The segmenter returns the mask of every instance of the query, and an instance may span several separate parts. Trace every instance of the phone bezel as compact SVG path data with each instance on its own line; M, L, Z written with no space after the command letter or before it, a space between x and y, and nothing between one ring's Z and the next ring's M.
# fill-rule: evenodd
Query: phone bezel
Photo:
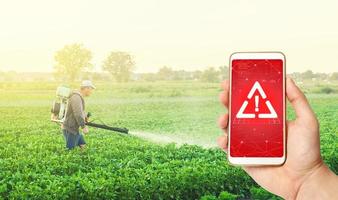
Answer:
M281 52L236 52L231 55L229 61L229 110L228 108L229 113L229 117L228 140L228 159L231 164L238 165L280 165L284 163L286 159L286 132L285 128L286 119L285 90L285 80L286 62L285 55ZM234 157L230 155L231 137L231 127L230 129L231 123L231 99L232 77L232 61L240 59L279 59L283 60L283 114L284 118L283 129L283 157Z

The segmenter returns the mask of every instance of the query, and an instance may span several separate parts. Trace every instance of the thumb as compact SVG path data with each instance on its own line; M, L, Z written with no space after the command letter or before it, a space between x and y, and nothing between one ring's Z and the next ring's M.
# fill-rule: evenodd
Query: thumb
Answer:
M288 77L286 81L286 94L288 99L292 106L295 111L296 117L296 121L300 121L300 122L308 124L309 123L317 123L317 121L316 117L309 104L305 96L302 91L298 88L292 79Z

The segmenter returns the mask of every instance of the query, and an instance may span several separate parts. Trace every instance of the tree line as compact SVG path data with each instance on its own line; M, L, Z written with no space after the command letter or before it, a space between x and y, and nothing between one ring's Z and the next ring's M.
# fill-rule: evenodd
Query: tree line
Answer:
M56 79L61 80L74 81L83 78L83 76L88 76L93 68L92 59L92 52L81 44L74 43L76 44L67 45L63 47L63 48L56 52L54 59L55 59L54 74ZM106 58L102 63L102 70L111 74L111 75L115 80L120 82L124 81L128 81L132 72L135 67L135 62L133 56L127 52L117 51L112 51Z
M133 56L127 52L115 51L110 52L106 58L102 62L101 69L111 75L108 78L105 74L95 73L91 72L93 65L91 62L92 58L92 52L81 44L71 44L63 47L63 48L56 52L54 59L55 59L54 74L57 80L72 81L89 77L93 79L107 79L111 78L119 82L126 82L130 80L143 80L147 81L168 80L200 80L210 82L214 82L222 80L227 72L227 67L223 66L215 68L214 67L210 67L205 70L188 71L182 70L173 70L172 68L165 66L159 69L158 73L144 73L140 74L133 73L135 66L135 61Z
M197 80L207 82L218 82L228 78L229 70L227 66L209 67L204 70L187 71L185 70L174 70L173 68L166 66L161 67L156 73L134 73L135 67L135 62L134 58L130 53L121 51L111 51L102 62L101 67L103 73L93 72L92 53L89 49L85 48L83 44L73 43L75 44L66 45L61 49L56 52L54 58L55 62L53 75L55 80L71 82L83 79L87 79L123 82L131 81L164 81L187 80ZM315 73L310 70L303 72L297 72L290 74L296 81L314 80L337 81L338 79L338 72L330 73ZM7 72L0 72L0 81L21 80L19 75L13 71ZM43 74L35 74L34 80L44 80L49 75Z

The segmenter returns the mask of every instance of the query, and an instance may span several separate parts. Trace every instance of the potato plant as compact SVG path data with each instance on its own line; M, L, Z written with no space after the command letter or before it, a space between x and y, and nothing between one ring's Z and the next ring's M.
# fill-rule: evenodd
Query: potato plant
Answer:
M278 199L258 186L242 169L228 165L225 153L217 148L205 148L196 145L156 144L131 135L126 136L107 131L92 128L86 138L89 147L84 151L77 150L70 151L66 150L59 126L50 122L49 111L57 83L33 83L29 84L11 83L1 83L0 110L0 199L201 199L230 199L259 198ZM178 82L170 83L162 82L148 83L120 84L98 83L98 90L87 101L88 109L94 116L108 124L126 127L133 131L140 131L161 135L171 135L178 138L183 138L188 142L197 140L213 145L217 137L221 134L216 125L217 116L227 111L219 104L217 95L220 90L218 84L206 84L191 82ZM338 95L328 95L308 94L309 99L319 119L321 130L321 150L325 162L337 173L338 169L337 156ZM294 118L292 110L288 105L288 118Z

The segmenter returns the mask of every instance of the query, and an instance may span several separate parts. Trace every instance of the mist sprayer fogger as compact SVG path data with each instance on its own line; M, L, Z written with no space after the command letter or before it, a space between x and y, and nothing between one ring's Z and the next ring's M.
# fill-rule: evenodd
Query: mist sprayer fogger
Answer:
M51 116L51 121L54 122L61 124L65 121L67 116L66 117L68 107L69 99L71 95L72 92L70 88L65 86L59 86L56 91L56 99L53 103L51 111L52 115ZM113 131L125 134L128 134L129 130L126 128L122 128L109 126L103 123L101 124L93 123L93 121L91 122L86 122L86 125L92 127ZM89 111L86 118L88 118L92 115Z

